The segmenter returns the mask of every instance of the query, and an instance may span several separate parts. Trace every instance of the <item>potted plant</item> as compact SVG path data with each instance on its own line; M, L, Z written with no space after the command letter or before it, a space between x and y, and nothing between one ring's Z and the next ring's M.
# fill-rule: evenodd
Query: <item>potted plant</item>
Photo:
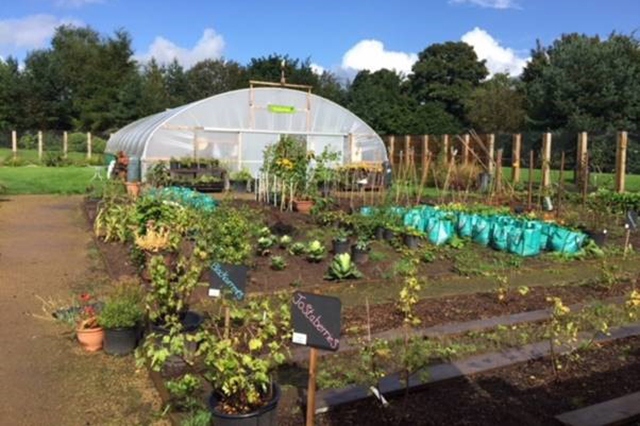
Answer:
M332 245L333 253L336 254L347 253L349 250L349 234L345 229L339 228L336 234L332 240Z
M229 182L230 184L230 188L235 192L241 193L250 191L250 186L249 182L254 178L249 171L245 167L242 170L232 173L231 174Z
M356 242L351 248L351 253L353 261L357 264L363 264L367 262L369 257L370 245L368 240L363 238L359 238Z
M92 303L92 299L90 295L83 293L80 297L81 305L73 310L76 312L76 336L78 341L85 350L91 352L99 351L103 347L104 334L104 330L100 325L98 321L99 315L99 305Z
M286 360L287 345L291 337L289 304L287 298L282 298L282 305L273 308L270 301L266 299L261 301L252 300L242 305L232 301L228 303L230 321L225 324L224 317L214 317L197 336L199 343L197 354L202 357L204 368L203 376L210 383L213 390L209 399L209 403L214 423L219 426L248 425L277 425L277 407L280 396L279 386L272 380L272 371Z
M140 290L140 284L136 281L116 283L115 290L105 303L98 320L99 325L105 330L104 347L105 353L116 355L125 355L130 353L135 349L138 339L140 326L144 315L142 307L142 296Z
M422 233L416 229L412 227L405 227L403 234L403 241L406 246L410 249L417 249L421 238L422 237Z

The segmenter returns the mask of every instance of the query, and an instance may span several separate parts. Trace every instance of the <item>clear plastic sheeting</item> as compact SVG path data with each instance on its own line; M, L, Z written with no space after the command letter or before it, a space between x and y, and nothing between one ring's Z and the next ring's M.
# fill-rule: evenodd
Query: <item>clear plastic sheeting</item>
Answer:
M143 175L148 166L158 161L177 157L217 158L230 171L245 169L256 175L262 165L263 151L267 146L276 142L283 135L294 135L306 140L308 151L319 153L326 149L339 153L341 165L353 163L380 163L387 160L386 149L380 137L364 122L348 110L328 100L304 91L281 88L250 88L221 94L144 118L130 124L115 133L108 141L106 151L110 153L122 152L141 159Z

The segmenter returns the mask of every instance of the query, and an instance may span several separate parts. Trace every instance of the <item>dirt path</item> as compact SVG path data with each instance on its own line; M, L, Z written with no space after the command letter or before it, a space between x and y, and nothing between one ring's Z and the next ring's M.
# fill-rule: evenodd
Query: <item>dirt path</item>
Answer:
M113 358L102 353L90 354L82 351L74 340L69 328L58 323L32 316L42 313L43 304L37 296L47 299L71 300L73 293L86 290L98 291L106 282L102 264L93 243L81 210L82 197L42 196L18 196L0 201L0 425L47 425L164 424L157 417L159 399L145 373L135 371L133 357Z

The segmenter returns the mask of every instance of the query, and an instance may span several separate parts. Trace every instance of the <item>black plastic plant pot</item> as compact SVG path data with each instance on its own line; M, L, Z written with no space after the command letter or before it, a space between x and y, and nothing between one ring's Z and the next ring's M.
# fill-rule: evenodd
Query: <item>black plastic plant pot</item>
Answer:
M357 264L363 264L367 262L369 258L369 252L366 248L364 250L356 248L355 244L351 249L352 260Z
M382 240L384 237L384 228L382 227L377 227L375 230L375 235L374 235L376 240Z
M215 392L211 394L209 401L209 405L213 420L213 424L217 426L278 426L277 415L277 408L281 394L279 386L274 383L273 392L273 398L264 406L253 412L242 414L229 414L223 413L217 410L219 403L219 397Z
M103 348L104 352L111 355L126 355L132 352L136 348L139 334L138 327L130 327L128 328L105 329L105 334Z
M384 240L389 241L393 240L395 237L395 232L391 229L385 228L383 234L383 236Z
M335 254L339 254L348 253L350 245L348 240L342 241L334 240L332 241L333 247L333 253Z
M187 311L180 319L182 327L182 331L186 333L193 332L197 330L203 322L204 318L199 313L192 311ZM162 324L157 324L151 323L151 331L161 334L168 334L169 330Z
M404 244L410 249L417 249L419 244L419 239L417 236L413 235L405 234L403 237Z
M589 237L594 241L596 245L600 247L604 247L606 243L607 239L607 231L605 230L603 231L588 231L586 232Z

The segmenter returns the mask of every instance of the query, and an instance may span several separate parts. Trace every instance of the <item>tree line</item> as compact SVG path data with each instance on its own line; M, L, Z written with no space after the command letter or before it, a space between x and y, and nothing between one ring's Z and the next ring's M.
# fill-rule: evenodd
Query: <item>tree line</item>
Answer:
M249 80L280 81L281 60L285 60L286 82L313 86L316 93L350 109L381 134L433 134L458 133L472 128L479 132L554 131L560 130L597 132L619 130L637 131L640 114L640 45L635 35L612 34L606 38L576 34L563 35L547 47L539 43L531 50L531 59L521 76L514 78L504 74L490 76L485 62L479 59L472 47L463 42L434 43L422 50L409 76L384 69L375 72L361 71L350 82L343 82L332 72L314 73L309 59L298 59L276 54L251 59L246 65L226 59L206 59L185 70L176 60L165 66L152 59L144 64L134 58L131 36L123 29L105 37L89 27L60 26L56 31L49 47L29 52L22 65L14 58L0 60L0 131L19 130L61 130L90 131L103 134L114 131L136 119L216 94L249 86Z

